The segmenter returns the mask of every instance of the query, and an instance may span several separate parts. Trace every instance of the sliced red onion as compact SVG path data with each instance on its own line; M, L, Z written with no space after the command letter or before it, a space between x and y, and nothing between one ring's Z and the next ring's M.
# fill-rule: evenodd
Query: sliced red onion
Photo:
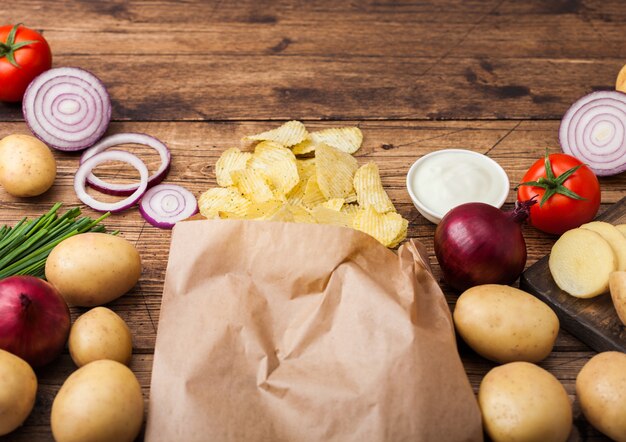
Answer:
M560 144L564 152L577 158L589 166L597 176L615 175L626 170L626 94L615 91L599 91L587 95L575 102L565 114L561 122L559 133Z
M141 159L130 153L121 151L113 151L100 153L86 160L79 166L74 179L74 188L77 195L82 202L95 210L103 212L117 212L122 211L136 204L146 191L148 182L148 169ZM140 183L138 189L125 199L117 202L111 203L102 202L97 200L88 194L85 187L87 177L96 166L109 161L121 161L129 164L136 169L137 169L140 175Z
M101 140L89 149L84 152L81 158L81 163L99 153L111 147L126 144L138 144L150 147L157 151L161 160L161 164L157 170L148 178L148 188L160 183L168 174L171 162L171 155L169 150L166 145L159 140L149 135L137 133L122 133L109 136ZM109 183L97 177L92 173L87 178L87 183L93 188L103 193L111 195L126 196L130 195L137 189L138 185L134 183L126 184Z
M24 118L34 135L53 148L65 151L75 151L84 149L94 144L107 130L111 117L111 104L109 95L103 83L93 74L82 69L70 67L49 69L37 77L30 83L24 95L22 107Z
M141 201L139 206L139 210L144 218L148 222L153 226L165 229L171 229L177 222L185 219L197 213L198 207L196 199L190 191L181 186L169 184L161 184L151 188L146 192Z

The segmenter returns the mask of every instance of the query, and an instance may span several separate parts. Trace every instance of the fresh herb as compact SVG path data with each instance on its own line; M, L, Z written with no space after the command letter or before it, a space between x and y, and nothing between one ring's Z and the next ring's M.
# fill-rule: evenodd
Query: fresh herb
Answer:
M14 227L4 226L0 228L0 279L15 275L30 275L41 278L45 278L45 265L47 257L55 246L64 240L77 234L88 232L106 232L106 228L99 223L109 216L109 212L94 220L88 217L77 218L81 214L80 207L72 208L59 217L57 213L62 204L57 202L47 213L33 220L23 218ZM110 233L116 235L120 231L115 231Z

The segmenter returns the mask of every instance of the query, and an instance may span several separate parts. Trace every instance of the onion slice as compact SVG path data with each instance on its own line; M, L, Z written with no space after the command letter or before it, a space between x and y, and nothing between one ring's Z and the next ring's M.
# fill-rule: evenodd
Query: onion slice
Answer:
M111 147L126 144L138 144L150 147L157 151L161 160L161 164L157 170L148 178L148 188L160 183L166 176L169 170L171 162L171 155L169 150L165 144L159 140L149 135L137 133L122 133L106 137L89 149L84 152L81 158L81 163L99 153ZM133 183L127 184L119 184L107 182L97 177L92 173L87 176L87 183L93 188L103 193L111 195L126 196L130 195L137 189L138 185Z
M86 160L79 166L74 179L74 189L79 199L85 204L95 210L103 212L117 212L122 211L134 205L143 195L147 189L148 179L148 170L145 164L137 157L131 153L120 151L101 152L100 153ZM137 169L140 175L140 183L137 190L125 199L114 203L109 203L98 201L87 193L85 187L87 177L96 166L109 161L121 161L129 164L136 169Z
M589 166L596 175L601 176L615 175L626 170L626 94L615 91L599 91L587 95L575 102L565 114L561 122L559 133L559 141L564 152L577 158Z
M193 215L198 212L198 207L196 199L190 191L181 186L169 184L161 184L151 188L146 192L141 201L139 207L139 211L147 222L156 227L167 229L171 229L176 223Z
M78 151L93 145L107 130L111 117L111 101L105 86L95 75L82 69L70 67L62 67L48 70L35 78L29 85L24 95L22 109L25 120L34 135L53 148L64 151Z

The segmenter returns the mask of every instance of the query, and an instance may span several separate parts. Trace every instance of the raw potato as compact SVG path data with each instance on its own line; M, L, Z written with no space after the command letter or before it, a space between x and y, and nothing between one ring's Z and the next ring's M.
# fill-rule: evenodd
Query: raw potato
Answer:
M144 403L140 385L132 371L124 365L111 360L99 360L83 366L69 376L62 386L52 404L51 419L52 432L56 442L107 441L115 441L122 442L135 440L142 426L144 411Z
M626 270L626 237L624 237L616 227L608 223L599 221L596 221L588 223L579 226L582 228L594 231L602 236L609 244L615 253L617 260L617 270Z
M622 92L626 93L626 65L624 65L618 74L616 81L616 87L615 85L616 90Z
M110 309L103 307L96 307L83 314L76 320L71 329L68 342L70 354L75 364L80 367L96 360L107 359L129 365L132 355L132 335L127 325L122 318Z
M17 197L33 197L44 193L53 185L56 175L56 164L53 154L45 144L36 138L26 135L17 134L8 136L0 140L0 184L10 194Z
M454 312L454 321L458 332L465 342L475 351L487 359L502 363L518 361L538 362L547 357L551 352L559 330L559 320L550 307L528 293L506 285L488 284L473 287L465 291L457 300Z
M565 232L556 242L552 248L549 260L549 269L558 287L573 296L580 298L589 298L608 292L609 274L617 269L617 260L612 248L601 235L588 229L577 228Z
M588 421L598 430L618 442L626 442L626 354L614 351L601 353L595 356L585 364L579 373L576 380L576 391L583 413Z
M619 318L624 325L626 325L626 271L618 271L610 274L609 281L610 294L615 308Z
M87 233L74 236L65 240L53 249L47 260L45 270L46 278L57 288L68 304L77 306L90 307L105 304L114 300L126 293L137 283L141 274L141 260L139 254L133 245L123 238L103 233Z
M554 376L545 370L533 364L525 362L514 362L491 369L483 379L479 388L478 399L483 418L483 426L493 441L545 441L558 442L567 440L572 426L572 411L570 401L564 388Z
M625 237L626 237L626 224L620 224L615 226L620 233Z
M32 410L35 400L37 388L37 379L34 372L28 363L16 356L4 350L0 349L0 436L10 433L20 426L26 419Z

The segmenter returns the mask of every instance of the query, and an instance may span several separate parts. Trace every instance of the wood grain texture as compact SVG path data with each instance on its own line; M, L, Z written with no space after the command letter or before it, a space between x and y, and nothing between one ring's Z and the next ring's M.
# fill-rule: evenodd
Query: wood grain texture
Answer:
M551 2L533 1L523 6L499 0L463 2L456 0L417 2L254 1L213 3L199 0L184 2L152 2L38 1L0 6L0 16L28 22L43 30L53 49L55 66L79 66L91 70L103 80L112 95L115 120L184 120L301 119L558 119L577 98L594 90L611 88L624 59L623 41L626 36L626 19L615 0L604 2L557 1ZM0 121L18 121L21 117L19 106L0 104Z
M551 276L548 261L548 255L526 270L522 276L520 283L521 287L530 292L552 307L559 317L562 327L599 352L606 351L617 351L626 352L626 330L616 313L611 297L608 293L589 299L582 299L571 296L558 287ZM626 197L609 208L598 220L607 222L614 225L626 223Z
M374 161L379 165L383 183L400 213L410 221L409 236L418 239L425 244L436 277L441 283L452 309L457 296L441 279L441 272L434 256L433 243L434 226L424 219L413 207L405 187L405 176L412 162L426 153L443 148L464 148L483 153L499 162L508 173L512 188L520 181L526 169L547 150L557 152L558 121L527 121L435 122L354 121L340 124L358 124L364 135L363 147L355 154L359 162ZM109 228L121 230L123 236L136 245L143 259L144 271L138 285L128 294L108 305L129 323L134 339L133 370L137 373L147 398L163 285L171 233L146 225L136 209L110 216L105 223ZM173 162L168 182L182 184L198 196L215 183L214 166L219 155L227 148L239 145L241 136L268 129L278 123L245 121L241 122L127 122L113 123L108 133L131 131L149 133L164 141L172 150ZM79 204L73 190L73 178L78 162L78 155L54 152L58 167L57 179L52 189L43 196L27 200L12 197L0 188L0 224L13 223L23 216L35 216L44 211L55 201L63 201L68 208ZM54 395L63 381L75 368L66 353L60 360L40 371L41 386L35 410L24 428L11 435L11 440L49 440L49 412ZM574 381L579 368L595 353L564 330L560 332L553 354L541 364L558 377L574 400ZM550 251L554 239L526 225L524 229L529 255L529 266ZM473 387L477 391L481 378L494 364L479 357L460 342L461 354ZM603 211L620 199L626 191L626 176L601 178ZM123 181L134 177L132 169L115 164L98 170L104 176ZM153 151L137 146L127 146L130 150L142 157L153 171L159 160ZM28 133L25 123L5 123L0 126L0 138L12 133ZM580 416L576 423L576 435L583 431L592 440L598 436ZM310 129L338 126L336 122L305 122ZM515 193L511 190L505 207L510 209L515 199ZM73 319L87 309L72 308ZM95 212L81 205L85 214L95 216Z

